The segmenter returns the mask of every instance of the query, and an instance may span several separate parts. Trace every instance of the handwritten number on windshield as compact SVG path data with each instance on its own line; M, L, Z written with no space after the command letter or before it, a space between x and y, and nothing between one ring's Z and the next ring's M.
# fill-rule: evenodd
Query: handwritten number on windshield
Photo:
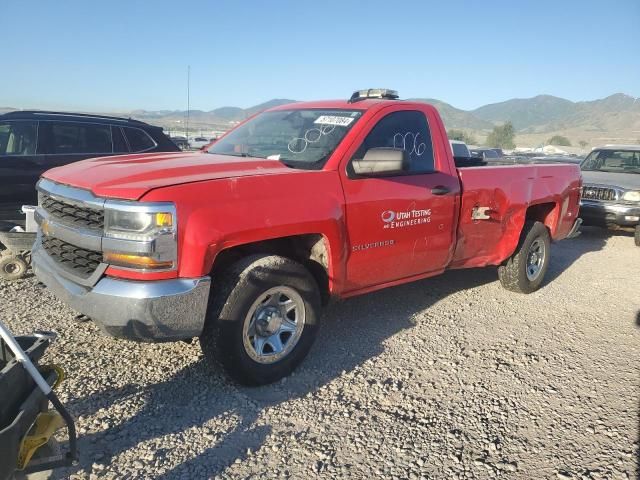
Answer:
M300 154L306 150L309 144L317 143L323 136L328 135L335 130L336 125L326 125L322 125L318 128L309 128L302 137L297 137L291 140L288 145L288 149L291 153Z

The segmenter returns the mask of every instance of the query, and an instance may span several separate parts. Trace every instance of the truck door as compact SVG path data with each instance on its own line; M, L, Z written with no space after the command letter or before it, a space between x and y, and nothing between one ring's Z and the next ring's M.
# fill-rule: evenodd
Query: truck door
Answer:
M438 168L445 161L442 146L434 150L427 114L419 110L405 110L391 107L382 111L373 119L358 140L342 174L346 203L346 220L349 245L346 290L350 291L444 269L452 254L459 182L455 172L451 173L449 162ZM410 160L408 171L393 177L358 177L353 172L351 162L362 158L368 149L379 147L401 148L407 152Z

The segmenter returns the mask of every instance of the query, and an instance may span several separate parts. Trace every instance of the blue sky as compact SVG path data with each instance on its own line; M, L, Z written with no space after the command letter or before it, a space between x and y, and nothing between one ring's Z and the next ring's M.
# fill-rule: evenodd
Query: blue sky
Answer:
M102 111L186 109L186 65L191 65L191 108L207 110L227 105L248 107L272 98L312 99L347 98L354 89L380 86L398 89L402 97L439 98L459 108L469 109L515 97L528 97L544 93L576 100L589 100L620 92L640 97L640 0L577 1L571 0L449 1L389 0L243 1L39 0L0 0L0 44L3 52L0 67L0 105L21 108L60 108Z

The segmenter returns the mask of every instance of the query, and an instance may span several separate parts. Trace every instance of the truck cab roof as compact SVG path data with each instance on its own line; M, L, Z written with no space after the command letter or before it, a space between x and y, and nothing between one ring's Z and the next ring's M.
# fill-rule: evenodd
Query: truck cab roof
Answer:
M336 100L328 100L290 103L271 108L269 111L287 110L296 109L333 109L356 110L365 111L381 104L388 104L391 102L398 102L402 100L372 99L367 99L355 103L342 99L338 99Z
M366 111L382 105L387 105L391 102L401 102L408 105L424 105L424 102L409 102L399 99L397 91L388 89L376 88L355 91L349 99L328 100L304 102L299 102L282 105L269 109L269 111L287 110L294 109L337 109Z

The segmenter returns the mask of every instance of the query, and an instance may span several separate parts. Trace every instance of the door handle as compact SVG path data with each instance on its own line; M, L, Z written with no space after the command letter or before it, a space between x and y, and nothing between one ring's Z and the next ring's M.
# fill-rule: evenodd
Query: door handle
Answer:
M431 188L431 193L435 195L444 195L450 192L449 188L445 186L440 185L435 187Z

